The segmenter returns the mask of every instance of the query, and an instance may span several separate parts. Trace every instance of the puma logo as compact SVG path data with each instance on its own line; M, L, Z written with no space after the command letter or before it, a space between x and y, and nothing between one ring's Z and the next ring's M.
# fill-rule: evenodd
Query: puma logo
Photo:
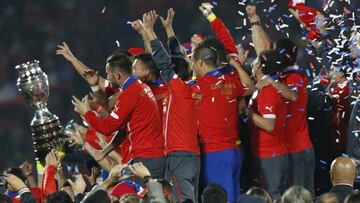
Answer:
M272 105L271 107L266 106L265 109L270 111L271 113L272 111L272 107L273 109Z

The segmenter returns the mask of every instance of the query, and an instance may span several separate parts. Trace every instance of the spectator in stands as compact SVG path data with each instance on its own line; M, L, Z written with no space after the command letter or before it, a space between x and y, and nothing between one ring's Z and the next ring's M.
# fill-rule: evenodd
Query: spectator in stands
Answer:
M332 162L330 172L330 179L333 185L333 188L328 192L338 195L339 201L343 202L347 195L351 194L354 190L353 186L355 177L356 175L356 167L354 162L350 158L344 157L338 157Z
M220 185L216 183L210 183L204 190L202 194L202 202L205 203L227 203L228 201L227 194L223 187Z
M265 203L272 203L272 200L268 192L261 188L257 187L252 187L245 193L253 197L258 197L264 200Z
M310 192L306 189L304 187L296 186L292 186L286 191L282 197L282 203L312 203L312 196Z
M360 201L360 192L356 192L352 194L351 194L348 196L346 198L344 202L345 203L359 203Z

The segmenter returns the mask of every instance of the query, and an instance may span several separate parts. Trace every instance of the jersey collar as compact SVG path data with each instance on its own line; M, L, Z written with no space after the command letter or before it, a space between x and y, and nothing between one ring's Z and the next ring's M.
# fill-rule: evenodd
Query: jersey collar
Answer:
M217 70L209 71L211 72L206 73L206 75L210 76L219 77L223 75L221 72L221 70L220 72L217 68Z
M157 80L147 82L148 85L153 86L159 86L163 84L163 81L160 77L156 79Z
M138 79L136 76L130 76L125 82L122 87L121 90L123 91Z
M228 64L228 65L225 66L218 69L222 74L226 73L230 73L234 70L233 67L234 66L232 66Z

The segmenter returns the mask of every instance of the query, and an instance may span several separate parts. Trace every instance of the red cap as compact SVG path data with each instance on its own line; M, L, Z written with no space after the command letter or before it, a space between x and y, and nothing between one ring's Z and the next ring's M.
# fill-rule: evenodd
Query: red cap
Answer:
M205 38L205 36L201 34L193 34L197 36L202 40L206 39Z
M134 47L129 49L128 48L128 52L132 54L132 55L136 55L144 53L146 51L142 48Z
M130 184L129 184L126 182L120 182L114 187L110 193L110 195L115 197L119 197L119 198L126 194L137 194L137 191L135 187Z

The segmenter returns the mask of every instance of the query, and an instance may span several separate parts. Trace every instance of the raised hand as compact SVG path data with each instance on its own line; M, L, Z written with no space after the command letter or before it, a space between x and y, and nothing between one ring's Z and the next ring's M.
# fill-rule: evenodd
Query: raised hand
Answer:
M246 8L246 12L249 20L251 23L254 22L260 21L260 19L256 12L256 6L252 5L248 5Z
M121 177L121 173L122 169L126 167L126 165L122 164L121 164L114 166L111 170L109 176L110 181L113 182L119 181L122 178L124 177Z
M56 154L55 150L54 149L50 151L45 158L46 166L53 165L56 167L60 164L60 160Z
M139 19L137 20L136 20L132 22L131 21L131 25L135 31L136 31L140 34L142 34L144 32L144 28L145 29L143 24L141 20Z
M31 175L32 173L32 168L33 168L32 164L31 164L27 161L25 161L20 167L20 168L23 172L23 174L27 177Z
M76 124L75 127L75 131L72 131L66 134L69 137L66 139L70 142L69 147L72 147L76 145L83 145L85 141L84 140L84 136L86 132L86 129L82 126Z
M172 29L173 17L174 19L175 12L171 7L169 10L168 8L167 14L167 18L165 19L161 16L160 15L160 19L164 28L167 29Z
M94 86L98 85L100 78L99 74L97 73L99 72L92 69L89 69L84 72L83 76L87 82L88 82L90 86Z
M150 171L142 164L144 163L136 163L129 166L129 167L133 174L138 177L143 179L146 176L151 176Z
M86 112L90 111L88 96L86 95L82 100L81 102L78 98L77 99L74 95L73 98L72 102L74 106L74 110L80 114L82 116L84 116Z
M99 171L96 167L92 167L91 169L91 173L90 176L85 175L85 177L92 187L96 182L96 180L100 173L100 169Z
M86 186L86 184L82 175L81 174L77 176L76 177L75 181L69 180L69 182L74 192L75 196L78 194L84 193Z
M238 54L238 58L242 66L244 65L248 57L249 51L249 50L242 49L244 48L241 45L241 44L237 45L236 47Z
M155 10L152 10L148 12L143 15L143 22L144 28L149 30L153 30L153 28L155 24L158 17L158 15Z
M75 60L76 60L76 58L71 51L68 46L64 41L62 44L56 46L59 48L56 52L57 55L61 55L66 59L71 62Z
M4 178L8 185L10 190L13 191L18 191L26 187L25 183L22 180L16 176L12 174L5 174L5 177Z
M199 7L199 9L205 17L207 17L211 14L213 13L212 10L213 6L209 3L207 1L206 3L202 3Z
M102 134L98 132L95 133L97 137L98 138L96 142L97 142L97 144L103 148L105 148L108 143L107 142L106 137Z

